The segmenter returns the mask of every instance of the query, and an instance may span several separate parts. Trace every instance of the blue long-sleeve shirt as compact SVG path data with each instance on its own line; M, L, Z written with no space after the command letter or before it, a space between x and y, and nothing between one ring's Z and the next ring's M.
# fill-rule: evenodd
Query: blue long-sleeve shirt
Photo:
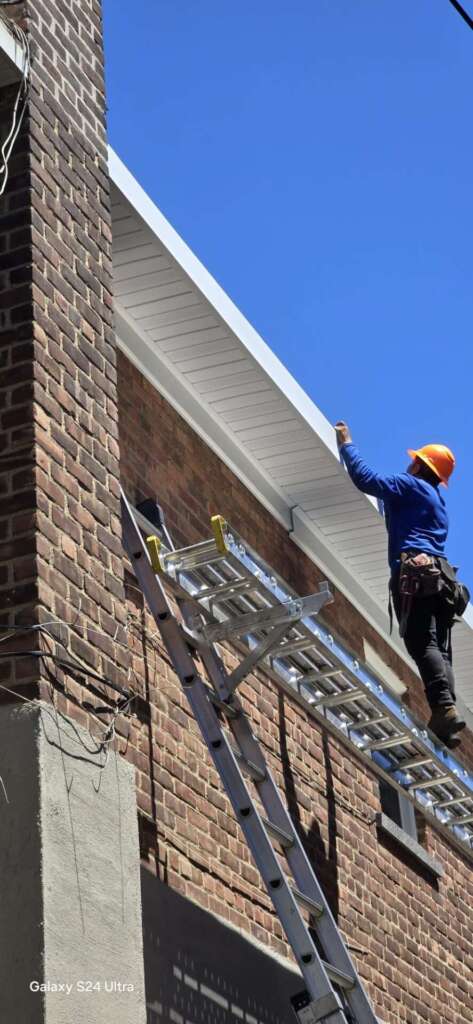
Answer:
M445 501L439 487L408 473L386 476L374 472L363 460L354 444L350 443L341 446L341 455L352 481L358 489L383 501L388 535L388 558L392 571L398 565L401 551L413 550L445 556L445 545L448 533L448 518Z

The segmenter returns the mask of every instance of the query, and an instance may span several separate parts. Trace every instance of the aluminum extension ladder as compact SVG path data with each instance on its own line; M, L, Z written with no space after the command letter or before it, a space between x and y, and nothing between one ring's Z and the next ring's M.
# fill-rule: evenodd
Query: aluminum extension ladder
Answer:
M214 521L218 544L207 542L175 553L167 532L167 558L174 564L175 578L160 575L165 571L159 537L143 537L131 507L122 491L122 522L124 547L177 674L300 969L307 991L292 1001L301 1024L379 1024L313 870L236 693L237 687L255 666L277 648L299 620L315 616L332 597L326 584L313 596L233 616L225 621L209 623L208 601L223 592L231 599L232 592L246 589L231 581L205 587L205 604L190 596L178 581L179 572L212 564L227 551L218 516ZM231 673L227 673L214 644L241 637L256 628L263 635ZM161 581L174 582L173 591L183 622L175 617ZM212 686L200 677L192 654L198 652ZM264 811L261 815L244 776L250 777ZM281 853L285 856L293 880L280 868ZM221 722L224 717L237 747L231 742ZM315 923L310 930L306 920L308 914ZM273 845L279 847L279 860Z
M287 692L296 692L310 708L314 716L337 733L344 744L353 748L359 758L407 797L471 859L473 855L473 775L406 706L401 703L379 677L374 675L331 635L319 619L304 614L297 620L282 641L275 645L264 628L265 616L289 615L294 604L305 612L298 595L220 516L212 520L213 538L176 552L169 537L153 555L156 570L173 590L192 601L198 612L195 634L198 641L231 638L233 647L241 651L244 659L231 682L235 683L263 657L265 673ZM152 502L134 511L135 518L145 536L155 531L156 505ZM228 681L216 679L223 700L228 690ZM208 624L202 627L201 614L208 617ZM241 625L250 631L239 636Z

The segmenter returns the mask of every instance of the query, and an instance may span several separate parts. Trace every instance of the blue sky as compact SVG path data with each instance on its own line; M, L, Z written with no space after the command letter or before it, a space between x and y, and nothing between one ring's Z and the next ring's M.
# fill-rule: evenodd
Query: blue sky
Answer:
M472 347L473 216L471 102L473 82L473 34L446 0L275 0L143 0L136 6L104 0L110 142L149 194L329 419L346 418L363 453L381 471L397 471L406 466L405 448L436 440L451 445L459 463L448 496L451 521L449 552L473 591L473 554L470 537L473 360Z

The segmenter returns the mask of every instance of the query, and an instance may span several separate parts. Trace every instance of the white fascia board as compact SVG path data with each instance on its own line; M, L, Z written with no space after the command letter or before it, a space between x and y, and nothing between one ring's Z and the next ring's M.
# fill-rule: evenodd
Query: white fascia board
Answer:
M252 357L313 431L338 462L339 458L334 428L256 331L159 210L113 150L109 147L109 168L111 180L161 242L225 323ZM378 508L375 499L365 496L368 502Z

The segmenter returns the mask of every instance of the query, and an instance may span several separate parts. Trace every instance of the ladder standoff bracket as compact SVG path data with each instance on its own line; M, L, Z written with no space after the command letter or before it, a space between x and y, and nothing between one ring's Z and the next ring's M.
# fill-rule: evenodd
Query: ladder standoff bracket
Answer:
M215 540L217 549L222 554L226 554L228 550L228 546L225 537L225 533L227 529L227 523L224 517L220 515L215 515L211 517L211 525Z
M322 581L319 585L319 593L324 593L327 595L326 598L325 603L328 604L334 603L335 599L330 587L330 583L327 581Z
M162 545L160 538L155 535L147 536L146 544L152 568L155 574L161 574L163 571L163 567L160 553Z

